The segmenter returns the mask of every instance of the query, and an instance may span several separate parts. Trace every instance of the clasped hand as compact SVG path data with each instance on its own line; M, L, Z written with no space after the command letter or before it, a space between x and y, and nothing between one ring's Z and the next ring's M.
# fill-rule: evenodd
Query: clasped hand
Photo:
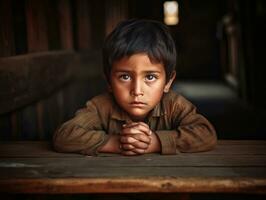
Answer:
M136 155L143 154L147 153L147 152L152 141L152 132L149 127L148 125L143 122L133 122L128 124L124 124L122 128L120 140L120 144L121 154L126 155Z

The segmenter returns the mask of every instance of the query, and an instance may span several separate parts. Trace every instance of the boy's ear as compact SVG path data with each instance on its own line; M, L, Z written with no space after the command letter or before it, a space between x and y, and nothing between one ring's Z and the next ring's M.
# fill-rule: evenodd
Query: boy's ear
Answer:
M171 74L170 78L166 85L165 84L164 91L165 93L169 92L169 90L176 76L176 71L173 71Z

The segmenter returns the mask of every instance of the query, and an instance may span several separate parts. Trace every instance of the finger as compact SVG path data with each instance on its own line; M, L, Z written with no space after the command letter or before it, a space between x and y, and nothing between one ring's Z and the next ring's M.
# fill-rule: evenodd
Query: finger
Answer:
M147 125L144 125L140 123L130 126L124 126L122 130L122 134L132 134L143 133L149 136L153 133L152 132Z
M143 126L148 128L149 130L149 125L143 122L139 122L139 124L141 124Z
M126 150L130 150L134 148L147 149L149 147L150 143L150 141L148 142L144 142L134 139L136 138L126 136L122 136L120 139L120 141L122 149Z
M151 138L143 134L138 134L134 135L129 135L121 136L120 138L120 142L123 143L134 144L136 142L141 142L145 143L149 145L151 142Z
M131 150L135 148L133 145L129 144L122 144L121 146L123 150Z
M149 145L149 144L143 142L137 141L139 142L135 142L131 144L134 148L133 149L135 148L140 149L145 149L143 150L148 149Z
M142 132L144 131L138 130L140 129L133 127L129 127L131 128L125 128L121 130L121 135L126 135L141 134L146 134Z
M138 140L130 136L121 136L120 138L120 142L123 143L131 144L138 141Z
M136 128L144 133L149 136L150 134L151 136L152 132L147 124L143 122L138 122L140 123L133 127Z
M138 155L138 154L132 151L122 151L121 154L127 156L131 156Z
M149 144L151 143L151 137L148 136L144 134L133 134L135 135L131 135L131 137L137 140L138 141L139 141Z
M137 154L145 154L145 151L147 150L143 149L136 149L138 148L132 150L132 151Z

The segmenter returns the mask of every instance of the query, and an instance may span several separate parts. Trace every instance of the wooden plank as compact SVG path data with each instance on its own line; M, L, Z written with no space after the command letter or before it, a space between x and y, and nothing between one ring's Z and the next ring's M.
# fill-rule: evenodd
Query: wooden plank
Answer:
M55 93L48 98L43 100L44 105L45 109L45 114L43 120L45 124L42 130L43 130L43 133L39 139L40 140L46 140L51 141L53 134L56 128L60 125L61 125L59 121L60 109ZM61 108L64 109L66 108ZM51 111L52 109L52 113Z
M36 117L37 125L37 132L35 133L39 133L35 136L37 136L36 139L43 140L45 138L44 127L45 126L44 123L44 113L45 111L43 101L40 101L36 103L36 109L37 119Z
M14 139L18 139L20 137L19 132L20 134L19 129L19 125L18 120L19 122L18 115L20 113L16 112L13 112L9 115L11 115L10 118L12 130L11 131L11 138Z
M115 27L119 22L128 18L128 1L112 0L114 1L106 1L105 4L105 35L109 34Z
M92 27L91 29L90 12L89 1L85 0L77 0L75 1L76 5L76 10L77 36L76 41L77 39L77 48L81 50L92 48L91 33Z
M44 142L26 142L19 141L15 142L1 142L0 149L0 192L31 193L47 193L51 194L74 193L120 193L129 192L133 193L148 192L161 192L165 193L172 192L206 192L266 194L266 156L261 154L234 154L228 151L219 155L215 154L211 155L200 153L183 154L168 156L163 156L152 154L131 157L119 156L96 157L73 154L61 154L52 151L50 143ZM242 141L238 141L238 145L234 144L231 146L240 147L248 147L256 148L255 141L250 141L251 145L240 145ZM221 141L218 145L225 149L232 148L225 141ZM27 155L32 152L38 152L34 155L29 156ZM264 146L260 141L258 146Z
M50 142L42 141L16 141L10 142L6 141L2 141L0 144L0 158L7 157L15 157L13 156L21 157L19 156L28 157L39 157L43 156L52 157L62 157L69 156L69 154L57 153L53 150ZM213 156L228 155L233 156L254 156L258 155L265 156L266 154L266 141L250 141L251 145L248 144L244 145L241 144L241 141L238 141L238 145L234 144L235 145L226 145L226 140L224 141L218 141L218 146L214 150L206 152L196 153L191 154L187 153L180 154L180 156L187 156L191 155L200 156L207 156L211 155ZM114 157L118 155L112 154L100 154L99 157ZM247 141L243 141L244 144ZM70 154L74 156L76 154Z
M198 177L203 179L208 177L225 178L237 178L244 177L252 179L259 179L266 180L266 173L265 166L249 166L215 165L215 163L209 161L205 166L201 165L201 166L187 160L186 164L175 164L169 163L169 165L157 164L151 164L146 160L139 164L140 163L130 163L131 157L127 162L121 163L121 159L117 158L109 159L105 161L89 159L68 157L70 158L23 158L1 159L0 164L0 180L4 179L13 178L15 179L22 178L28 179L33 178L42 178L46 177L53 178L117 178L125 177L126 178L135 177L141 178L156 177L167 177L165 178L174 177ZM106 164L108 161L120 163L120 165L116 164L111 165ZM159 158L156 162L162 162ZM146 165L140 165L145 162L146 161ZM181 163L184 159L180 159Z
M105 14L104 5L106 1L103 2L103 4L100 4L98 0L91 0L89 5L90 5L91 10L90 8L91 13L90 18L92 19L91 22L91 26L93 29L93 31L91 33L91 40L93 49L102 49L102 45L105 37ZM93 20L96 19L98 20Z
M213 155L231 154L236 155L255 155L257 154L266 155L266 146L265 141L264 143L258 144L245 144L247 145L241 144L233 144L231 145L222 143L216 146L214 150L205 152L201 152L201 154L208 155L210 154Z
M15 38L16 55L22 54L26 54L27 52L27 42L28 44L27 37L27 27L26 18L25 5L25 1L18 1L14 2L13 0L13 6L12 4L13 9L14 27L13 25Z
M11 127L10 118L10 114L8 115L0 115L0 140L3 141L11 140L11 135L7 133L10 133ZM1 144L0 147L1 148ZM0 151L1 153L1 150Z
M222 145L231 145L229 146L234 145L264 145L266 144L266 140L218 140L218 143Z
M75 58L75 54L71 51L55 51L51 52L47 52L24 55L0 59L0 83L1 87L0 98L0 113L9 112L13 110L28 104L49 94L53 91L61 86L68 81L69 81L72 75L72 68L74 64Z
M234 179L230 178L204 178L206 179L198 178L169 178L165 179L164 177L148 178L137 178L131 177L133 178L81 178L58 179L50 178L18 179L0 179L0 192L17 193L34 193L59 194L92 193L142 193L153 192L168 193L172 192L199 193L233 193L256 194L266 194L266 180L254 179L238 178Z
M57 119L59 124L58 125L63 123L64 121L65 105L66 107L65 103L64 94L63 95L64 90L59 90L61 91L57 92L56 96L57 104L59 109L58 113L58 117Z
M25 2L26 6L27 32L28 51L33 52L48 51L48 49L58 49L60 45L58 45L59 38L57 20L59 19L54 15L56 15L55 6L49 1L40 1L40 2L32 0L28 0ZM34 138L44 138L44 130L45 106L42 101L38 101L35 105L36 106L34 112L36 112L36 116L35 121L37 129L36 128ZM38 73L33 75L32 78L35 79L42 80L42 75L47 69L43 69ZM36 84L34 80L28 87L32 87ZM45 84L41 87L47 87ZM49 11L49 17L48 19L48 9ZM39 65L39 63L35 63L35 65ZM31 113L33 116L35 113ZM29 70L32 72L32 69ZM51 75L55 76L56 74ZM31 110L27 111L30 112Z
M5 57L13 55L15 55L15 46L14 42L15 42L13 26L13 20L12 5L12 1L8 0L1 0L0 3L0 48L0 57Z
M48 46L49 51L58 50L62 49L61 46L61 41L60 36L61 38L60 27L59 15L58 6L59 3L58 0L56 1L45 1L44 7L45 6L47 7L45 8L41 8L46 11L45 12L47 28Z
M58 3L59 17L60 33L61 47L64 49L73 49L73 39L72 22L72 18L70 6L70 1L68 0L59 0Z
M83 155L75 154L67 153L69 154L58 153L53 150L52 145L51 143L39 141L23 141L3 142L3 140L0 144L0 158L25 157L23 158L38 157L84 157Z
M42 157L34 157L20 156L23 158L13 155L11 159L2 157L0 164L1 167L2 162L19 163L23 162L31 164L34 163L42 166L51 165L55 165L59 164L63 166L66 165L81 169L83 166L87 166L91 168L104 167L108 168L111 167L134 167L138 166L145 167L149 167L153 166L160 167L187 167L191 166L196 167L263 167L266 171L266 156L257 155L255 156L240 156L220 155L218 160L216 156L203 156L190 154L188 155L183 155L163 156L156 154L148 154L150 155L141 156L127 157L123 156L105 157L88 157L72 156L71 159L76 162L69 165L69 157L58 157L60 156L47 157L46 158L44 154ZM52 163L55 162L56 164Z
M22 126L20 130L21 134L21 140L36 140L37 138L37 134L36 134L38 129L37 128L37 118L36 107L36 103L29 105L26 108L22 109L21 114L22 121L21 126Z
M26 9L27 27L27 31L28 51L30 52L47 51L49 46L48 39L48 34L46 17L46 11L47 7L46 5L47 1L41 1L27 0L26 3Z

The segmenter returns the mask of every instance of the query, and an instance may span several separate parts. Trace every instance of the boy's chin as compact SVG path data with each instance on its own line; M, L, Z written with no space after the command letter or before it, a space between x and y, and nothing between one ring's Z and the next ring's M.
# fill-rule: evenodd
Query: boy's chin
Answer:
M129 113L130 117L133 121L144 121L145 117L146 119L147 113Z

